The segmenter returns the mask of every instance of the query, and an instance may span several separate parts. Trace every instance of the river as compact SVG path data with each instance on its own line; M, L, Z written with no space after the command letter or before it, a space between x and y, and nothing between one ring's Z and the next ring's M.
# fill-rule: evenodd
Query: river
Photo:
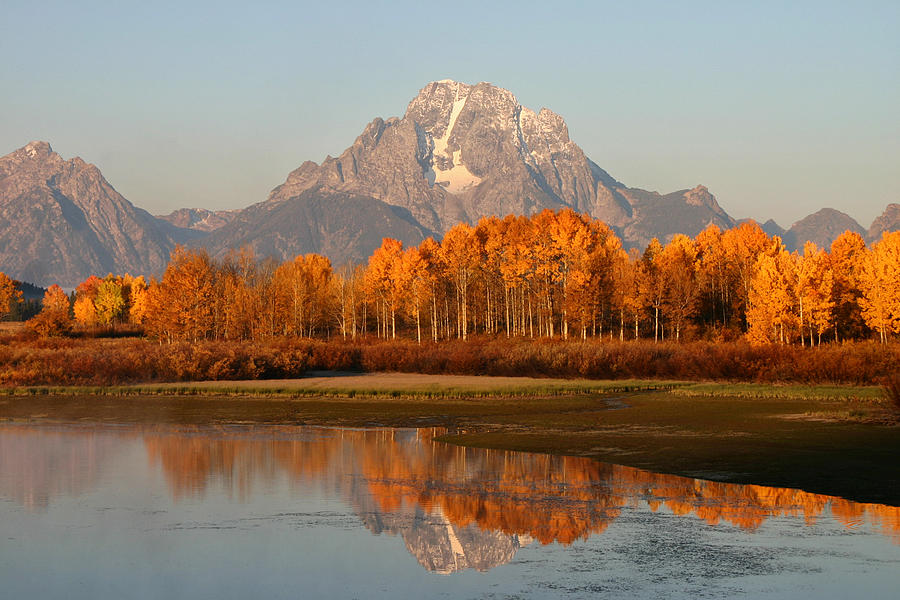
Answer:
M712 482L656 473L579 458L458 447L433 441L440 429L335 429L286 426L173 426L7 423L0 426L0 595L11 598L530 598L677 597L859 598L891 597L900 586L900 507L864 504L799 490Z

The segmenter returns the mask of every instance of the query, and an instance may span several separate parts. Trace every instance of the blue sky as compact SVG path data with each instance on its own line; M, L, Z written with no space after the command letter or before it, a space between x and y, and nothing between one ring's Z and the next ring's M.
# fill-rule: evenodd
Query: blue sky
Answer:
M66 159L77 155L98 165L109 180L129 201L158 214L180 207L239 208L261 200L301 162L341 153L374 117L400 116L420 88L432 80L488 81L512 91L524 106L550 108L565 117L572 137L593 160L626 185L667 192L705 183L733 217L774 218L784 226L826 205L847 212L867 227L886 204L900 198L900 2L539 2L370 2L298 3L5 2L0 19L0 155L36 139L48 140Z

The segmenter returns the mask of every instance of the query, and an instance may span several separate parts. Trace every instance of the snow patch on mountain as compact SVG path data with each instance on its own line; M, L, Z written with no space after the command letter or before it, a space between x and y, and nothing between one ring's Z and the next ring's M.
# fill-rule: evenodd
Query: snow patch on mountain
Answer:
M457 194L465 191L481 183L481 178L471 173L461 160L461 150L456 150L449 154L447 152L449 141L457 120L465 105L468 97L459 98L459 88L456 93L447 125L442 136L438 138L433 138L433 146L431 166L426 173L426 178L432 186L437 184L450 193ZM440 165L449 163L450 168L444 168Z

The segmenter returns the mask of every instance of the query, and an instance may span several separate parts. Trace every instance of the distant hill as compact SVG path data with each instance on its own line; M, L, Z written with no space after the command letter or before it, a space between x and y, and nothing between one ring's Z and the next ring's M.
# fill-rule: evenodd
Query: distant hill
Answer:
M828 249L836 238L848 230L859 234L865 238L866 233L856 220L844 213L830 208L823 208L817 212L802 219L793 224L783 237L786 244L791 250L802 250L806 241L812 241L820 248Z
M370 197L313 188L284 200L256 204L240 212L227 224L216 230L201 241L216 256L222 256L232 248L251 247L261 257L272 256L284 259L300 254L317 253L326 255L337 265L349 262L363 262L380 245L383 237L392 237L410 245L417 245L432 233L423 227L403 208L390 205Z
M208 233L216 230L229 223L240 211L236 210L228 210L214 211L201 208L181 208L167 215L158 215L157 218L167 222L176 227L195 231L201 233Z

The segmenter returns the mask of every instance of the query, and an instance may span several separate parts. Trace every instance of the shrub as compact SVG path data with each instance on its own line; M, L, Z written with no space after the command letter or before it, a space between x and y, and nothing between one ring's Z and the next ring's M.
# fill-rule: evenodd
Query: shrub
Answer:
M885 378L883 386L884 392L886 396L893 404L896 410L900 411L900 373L894 373Z

